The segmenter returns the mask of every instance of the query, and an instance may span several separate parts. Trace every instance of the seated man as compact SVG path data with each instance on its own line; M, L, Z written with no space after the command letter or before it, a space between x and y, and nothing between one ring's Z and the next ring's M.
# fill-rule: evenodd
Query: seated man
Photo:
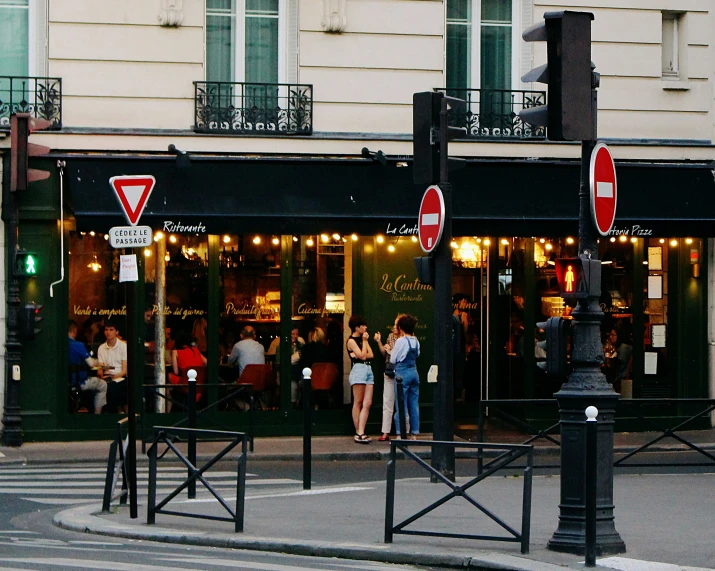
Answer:
M107 341L98 348L98 358L104 379L108 381L107 402L109 412L127 413L127 390L126 386L127 366L127 344L118 338L118 330L115 323L108 321L105 326L104 333Z
M103 380L96 377L88 377L87 367L96 367L98 361L91 357L83 343L76 340L78 329L78 325L74 320L70 320L68 328L69 354L68 364L76 370L76 376L73 377L73 383L78 382L78 388L83 391L89 390L95 391L94 400L94 410L95 414L100 414L106 402L107 392L107 383Z
M237 363L239 371L239 378L246 365L251 364L265 364L265 351L263 345L255 340L256 333L254 328L250 325L243 328L240 335L241 340L235 344L228 358L228 363L231 364Z

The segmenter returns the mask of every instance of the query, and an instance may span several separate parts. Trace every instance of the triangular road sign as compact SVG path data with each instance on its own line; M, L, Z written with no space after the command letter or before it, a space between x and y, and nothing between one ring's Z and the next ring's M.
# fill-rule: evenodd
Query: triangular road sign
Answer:
M123 175L110 178L110 185L114 191L123 210L126 218L130 225L136 226L145 207L149 197L156 183L156 179L151 175Z

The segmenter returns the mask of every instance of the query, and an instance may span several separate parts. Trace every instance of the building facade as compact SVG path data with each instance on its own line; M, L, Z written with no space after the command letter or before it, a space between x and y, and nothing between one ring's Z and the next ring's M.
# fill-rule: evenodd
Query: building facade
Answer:
M256 418L259 434L286 434L301 430L299 356L293 357L293 329L305 341L316 326L327 332L326 360L334 372L319 395L316 421L321 432L342 433L352 431L344 345L350 313L364 314L371 332L387 334L397 312L418 316L422 379L433 360L433 290L418 281L413 264L417 213L423 189L412 184L412 93L437 89L467 100L467 138L450 144L450 154L465 158L467 167L450 175L454 186L453 292L465 335L456 388L458 422L475 424L477 399L550 396L556 388L540 374L537 323L549 315L569 315L570 307L558 296L552 259L576 253L580 145L545 141L543 132L519 122L519 109L547 99L541 84L522 84L520 76L545 60L545 47L521 41L521 31L560 5L530 0L163 0L99 3L86 0L12 0L0 4L0 138L13 111L27 111L52 120L54 127L31 138L53 150L34 165L52 172L22 195L9 196L9 137L1 138L4 223L19 206L19 247L38 254L37 277L19 280L21 301L43 304L42 332L22 350L20 405L25 440L110 437L117 415L94 415L71 388L66 341L68 319L78 323L80 338L96 353L107 319L116 322L135 355L128 372L137 387L166 381L166 352L187 331L208 360L204 405L219 401L213 422L240 428L247 424L242 395L230 396L237 372L221 362L246 325L254 326L269 362ZM602 239L604 346L612 329L631 357L607 362L604 370L622 394L637 397L713 397L713 311L714 132L715 16L707 0L672 4L664 1L564 6L594 12L592 57L600 74L598 132L611 149L618 168L619 198L613 236ZM151 175L157 180L139 223L152 229L152 245L123 252L137 254L137 285L119 283L121 249L110 246L110 228L128 225L108 179L123 175ZM166 402L146 387L133 395L149 426L168 413ZM375 359L376 387L369 431L379 429L383 364ZM432 416L432 389L424 382L420 398L428 431ZM6 296L14 257L5 251ZM9 381L4 375L0 386L7 397Z

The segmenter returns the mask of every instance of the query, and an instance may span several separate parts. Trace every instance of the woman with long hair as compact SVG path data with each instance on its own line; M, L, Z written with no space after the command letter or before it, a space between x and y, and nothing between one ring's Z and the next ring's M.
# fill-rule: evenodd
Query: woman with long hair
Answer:
M371 360L374 355L369 343L366 320L358 315L351 315L349 322L351 334L346 343L347 351L351 361L352 367L349 377L349 381L353 392L353 401L352 416L356 432L354 438L354 442L362 444L369 444L372 440L364 434L374 391L374 377L371 366Z

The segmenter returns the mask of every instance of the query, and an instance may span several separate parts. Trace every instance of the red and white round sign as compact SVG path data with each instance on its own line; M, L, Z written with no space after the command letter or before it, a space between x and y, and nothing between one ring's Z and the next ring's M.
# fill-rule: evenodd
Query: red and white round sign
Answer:
M595 227L602 236L607 236L613 225L615 217L617 201L617 185L614 160L608 148L604 143L599 143L593 149L590 162L590 192L592 216Z
M445 215L445 208L443 195L441 190L438 185L433 185L428 188L423 196L419 212L418 223L418 234L420 245L425 253L431 253L438 245L443 231Z

